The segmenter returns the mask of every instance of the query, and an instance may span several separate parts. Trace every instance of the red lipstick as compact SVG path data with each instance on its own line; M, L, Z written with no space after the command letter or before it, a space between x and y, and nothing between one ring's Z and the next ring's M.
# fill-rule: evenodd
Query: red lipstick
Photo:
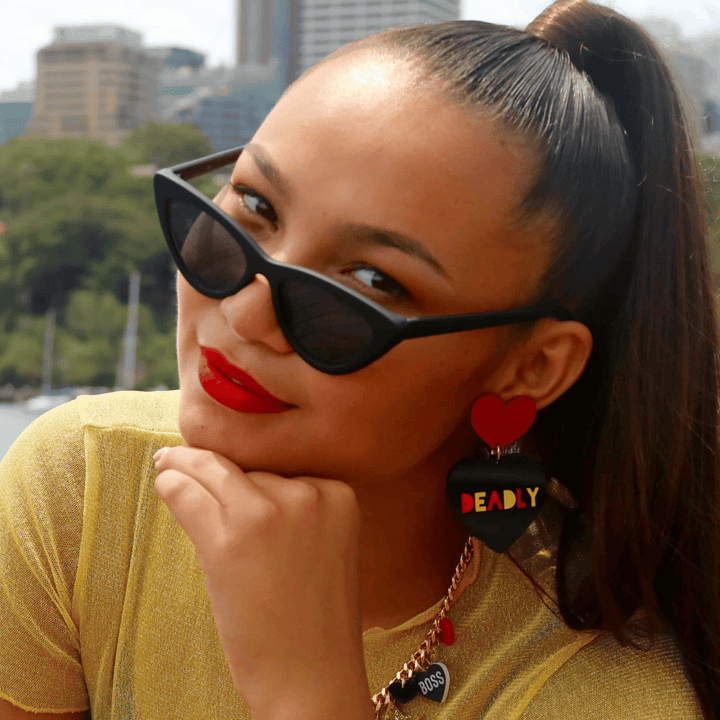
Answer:
M202 387L214 400L231 409L241 412L264 414L277 413L283 412L293 407L273 396L249 375L229 362L220 352L201 346L201 352L205 360L199 371L199 380Z

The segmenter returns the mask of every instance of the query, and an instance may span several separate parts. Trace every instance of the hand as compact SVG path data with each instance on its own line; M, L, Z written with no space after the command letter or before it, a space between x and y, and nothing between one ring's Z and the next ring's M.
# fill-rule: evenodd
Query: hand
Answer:
M254 720L268 718L288 720L354 718L365 720L374 717L364 666L358 593L359 513L353 490L344 483L307 477L289 479L263 472L244 472L228 459L211 451L181 446L161 449L155 456L158 473L154 487L193 542L205 577L215 621L235 686L250 707Z

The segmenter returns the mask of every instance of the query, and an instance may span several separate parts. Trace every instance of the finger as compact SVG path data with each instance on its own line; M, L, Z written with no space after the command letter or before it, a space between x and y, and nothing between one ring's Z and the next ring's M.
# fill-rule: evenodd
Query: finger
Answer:
M258 488L239 467L223 456L213 451L183 446L160 449L154 457L158 471L172 469L191 476L224 508L234 506L241 500L247 501L260 495Z
M284 532L286 526L301 528L304 541L327 547L348 548L358 539L360 524L360 513L354 490L344 482L308 477L285 479L269 473L251 472L247 475L264 493L273 509L273 513L267 513L263 522L258 522L254 532L256 539ZM299 541L297 536L291 545L297 550Z
M302 476L286 479L270 473L255 471L250 471L247 476L270 500L281 506L303 508L315 507L322 513L344 522L358 511L357 498L351 486L341 481Z
M201 540L205 544L217 531L221 525L221 509L218 503L194 477L173 469L167 469L159 473L155 481L155 491L178 521L196 547Z
M222 557L235 551L238 546L251 545L259 537L274 537L282 525L282 514L279 507L233 463L217 453L196 448L174 447L156 453L156 465L160 471L156 484L159 493L195 545L199 555L206 558Z

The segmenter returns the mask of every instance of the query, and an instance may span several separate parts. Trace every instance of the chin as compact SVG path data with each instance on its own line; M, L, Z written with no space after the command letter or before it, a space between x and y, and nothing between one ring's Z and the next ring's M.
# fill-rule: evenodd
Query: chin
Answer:
M202 397L188 397L197 394L181 390L178 421L180 433L187 445L194 447L210 450L219 451L218 447L212 445L217 445L218 435L217 431L213 432L213 428L217 426L217 419L213 417L212 407L202 407L208 403L204 403ZM215 443L211 442L214 438Z
M265 471L288 477L304 474L303 469L297 467L297 455L292 452L277 456L278 447L286 446L274 432L268 433L267 423L277 422L275 415L257 415L238 413L224 407L211 398L200 388L192 387L188 390L181 390L179 413L179 429L185 443L189 446L215 452L229 459L244 471Z

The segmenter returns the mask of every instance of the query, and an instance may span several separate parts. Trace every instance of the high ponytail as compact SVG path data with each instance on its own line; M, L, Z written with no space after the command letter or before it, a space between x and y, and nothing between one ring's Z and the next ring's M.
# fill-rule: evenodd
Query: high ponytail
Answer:
M612 324L604 324L612 335L596 338L601 344L587 376L549 413L548 428L561 424L561 415L576 416L578 407L591 407L603 418L597 435L563 433L562 442L582 449L582 457L566 458L576 469L585 463L583 498L593 521L593 572L582 596L561 598L565 617L578 627L587 625L620 630L624 619L638 607L644 608L651 626L659 629L663 621L673 630L708 719L719 716L720 680L720 442L718 438L718 328L710 275L707 224L700 176L679 99L666 65L649 37L640 28L607 8L573 0L551 6L526 30L568 57L612 105L624 131L638 181L634 224L625 257L609 289L611 293L622 287L622 303ZM590 314L613 312L612 305L600 301ZM567 462L556 470L564 478L573 470Z
M674 634L707 719L720 718L720 515L720 462L718 329L711 283L703 190L678 96L665 63L650 38L635 24L607 8L577 0L553 4L523 32L513 28L468 21L390 31L380 36L381 43L411 51L456 102L472 106L510 131L522 134L536 151L539 170L518 211L518 220L532 227L549 227L557 249L537 300L559 300L590 328L594 350L584 374L567 393L537 415L535 439L549 471L572 491L584 512L570 516L563 531L557 582L560 610L566 623L574 628L611 630L621 641L634 641L629 620L642 613L646 632ZM567 581L565 566L579 567L575 549L589 545L585 582Z

